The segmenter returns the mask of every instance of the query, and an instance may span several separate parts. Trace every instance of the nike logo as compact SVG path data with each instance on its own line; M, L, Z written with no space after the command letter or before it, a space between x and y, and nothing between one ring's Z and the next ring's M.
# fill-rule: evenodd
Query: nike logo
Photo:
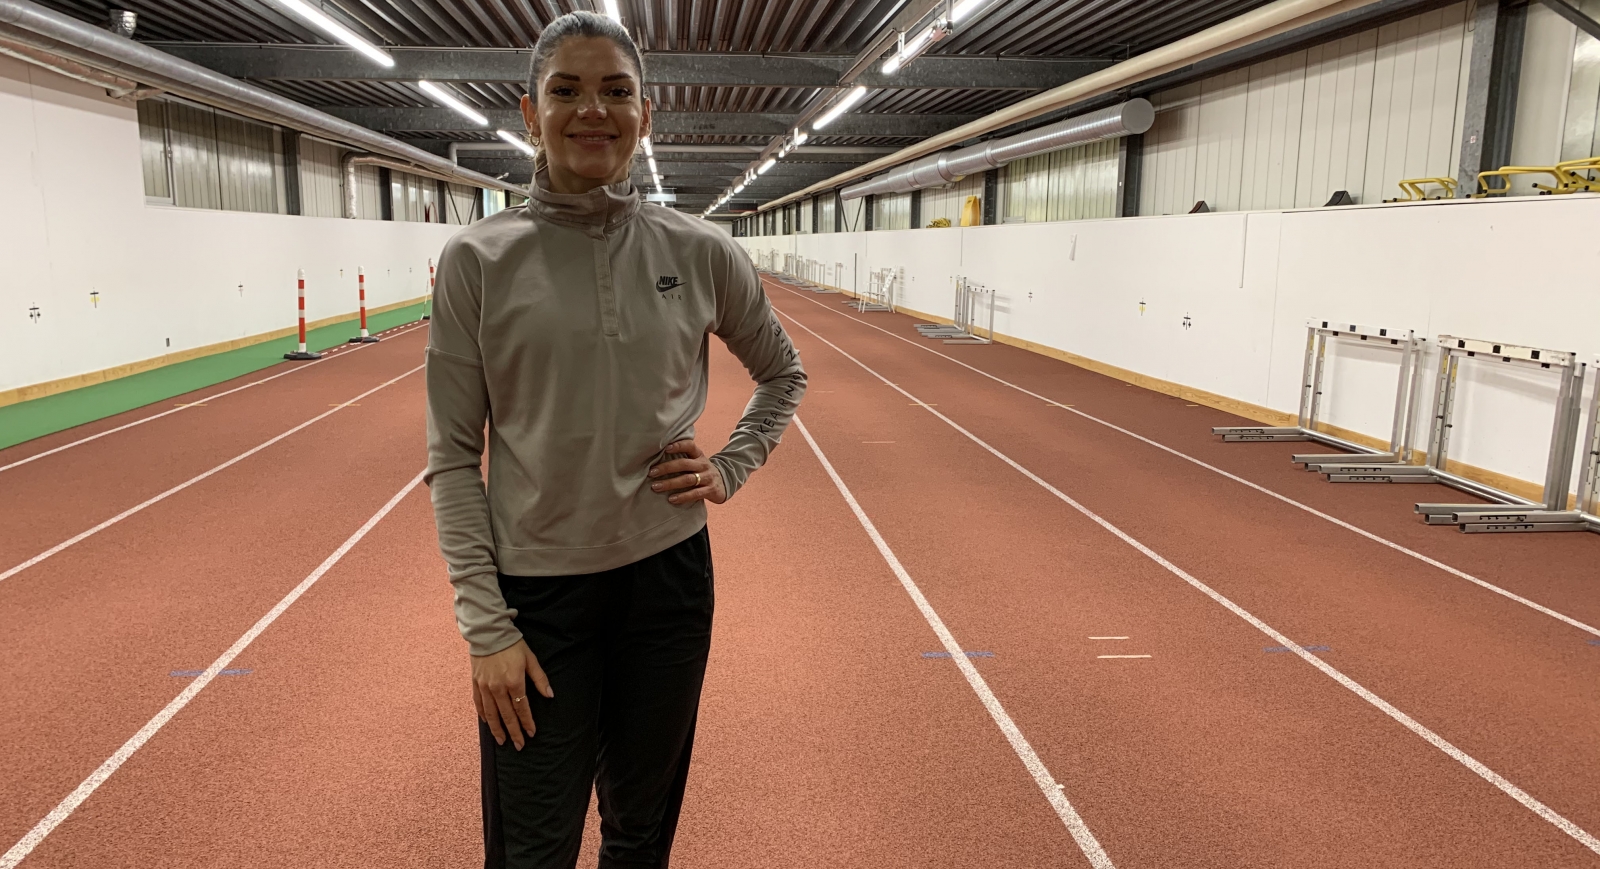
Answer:
M659 276L656 286L656 290L660 293L665 293L671 290L682 286L683 282L676 276Z

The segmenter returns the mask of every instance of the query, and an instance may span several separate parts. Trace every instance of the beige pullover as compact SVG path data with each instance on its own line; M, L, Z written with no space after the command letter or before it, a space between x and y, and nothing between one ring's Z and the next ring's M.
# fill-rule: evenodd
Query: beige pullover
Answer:
M656 205L644 205L630 181L576 195L551 193L540 178L526 207L508 209L461 230L441 253L427 359L428 469L440 545L454 587L457 624L475 656L499 651L521 639L495 575L556 576L595 573L630 564L689 538L707 521L704 503L678 507L650 488L647 471L675 440L691 437L706 402L709 334L723 340L759 384L728 445L711 457L731 496L766 459L796 410L806 379L798 355L771 308L748 256L724 233L707 222ZM481 470L487 426L487 490Z

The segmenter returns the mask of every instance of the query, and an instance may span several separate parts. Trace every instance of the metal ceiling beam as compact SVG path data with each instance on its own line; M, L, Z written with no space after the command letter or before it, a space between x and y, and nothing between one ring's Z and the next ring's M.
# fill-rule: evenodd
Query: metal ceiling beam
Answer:
M783 135L793 126L796 116L784 114L737 112L656 112L653 117L655 134L716 135ZM453 110L440 108L342 107L318 107L321 111L374 130L435 131L476 130ZM828 128L828 136L909 137L929 137L976 119L975 115L853 114L841 118ZM483 111L493 127L515 130L524 129L520 111L512 109L489 109Z
M747 168L741 165L694 163L657 163L664 178L673 179L681 178L706 179L706 183L727 183L741 175ZM793 181L800 185L832 176L842 170L841 164L825 164L810 166L803 164L783 165L779 164L760 177ZM507 172L520 173L528 171L531 162L525 158L503 157L485 157L474 154L462 154L460 160L460 166L491 176ZM648 177L648 172L643 162L635 164L634 173L640 177Z
M352 50L341 47L281 45L234 45L166 42L150 44L166 52L236 78L299 80L393 81L526 82L532 52L525 50L468 48L386 48L396 65L382 69ZM724 87L834 87L855 58L845 55L769 55L746 53L646 52L647 83L661 85ZM855 83L881 88L1046 89L1109 66L1113 61L1102 58L1010 58L928 55L889 77L874 69L862 73Z

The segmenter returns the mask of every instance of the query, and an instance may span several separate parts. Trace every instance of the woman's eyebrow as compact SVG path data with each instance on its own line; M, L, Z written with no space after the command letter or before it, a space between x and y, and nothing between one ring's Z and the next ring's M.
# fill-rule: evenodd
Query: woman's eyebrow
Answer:
M558 71L550 72L547 78L558 79L575 82L582 82L581 77L577 75ZM602 77L601 82L609 82L619 80L632 80L633 76L629 73L625 72L619 72Z

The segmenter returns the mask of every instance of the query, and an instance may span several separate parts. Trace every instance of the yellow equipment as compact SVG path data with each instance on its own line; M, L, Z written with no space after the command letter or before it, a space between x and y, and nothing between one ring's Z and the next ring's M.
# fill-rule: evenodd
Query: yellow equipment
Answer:
M1383 201L1388 202L1397 202L1420 201L1432 199L1455 199L1459 185L1455 179L1442 177L1427 178L1401 180L1398 184L1406 196ZM1424 188L1428 185L1436 185L1444 188L1442 195L1429 197Z

